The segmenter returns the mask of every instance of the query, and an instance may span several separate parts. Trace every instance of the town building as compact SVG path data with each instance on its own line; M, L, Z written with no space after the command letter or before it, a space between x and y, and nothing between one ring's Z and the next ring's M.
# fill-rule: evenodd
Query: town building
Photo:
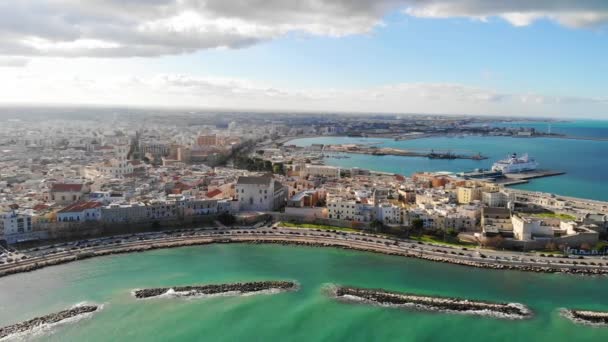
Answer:
M87 202L80 202L74 203L62 209L57 212L57 221L62 222L74 222L97 221L101 220L101 208L103 204L97 201L89 201Z
M263 176L242 176L238 178L236 185L236 198L239 204L240 211L274 211L279 209L284 206L286 197L286 188L279 182L275 180L268 174Z

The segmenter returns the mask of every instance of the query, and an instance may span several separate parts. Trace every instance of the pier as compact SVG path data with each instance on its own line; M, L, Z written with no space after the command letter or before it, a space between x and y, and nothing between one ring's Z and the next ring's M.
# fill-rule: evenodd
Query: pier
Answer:
M427 151L417 151L393 148L385 147L368 146L357 144L346 144L344 145L328 145L324 147L324 152L350 153L359 154L380 155L378 156L388 155L410 157L425 157L431 159L459 159L482 160L488 159L488 157L478 154L457 154L450 151L437 151L433 150Z
M518 173L511 173L503 174L499 172L491 171L480 171L466 172L459 175L467 179L472 179L483 180L495 183L496 184L507 186L529 183L529 180L534 179L562 175L567 172L562 171L543 169L522 172Z
M562 175L567 173L563 171L549 170L535 170L533 171L529 171L517 173L510 173L503 175L507 178L517 180L526 180L538 178L548 177Z
M504 174L502 178L495 179L495 183L502 185L508 186L513 185L524 184L529 183L529 180L540 178L556 176L565 174L566 172L562 171L550 170L536 170L532 171L528 171L519 173L512 173Z

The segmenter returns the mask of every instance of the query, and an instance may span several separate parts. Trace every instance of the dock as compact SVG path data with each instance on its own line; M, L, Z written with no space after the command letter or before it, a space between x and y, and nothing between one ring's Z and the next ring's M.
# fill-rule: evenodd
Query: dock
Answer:
M518 173L508 173L504 175L506 178L516 180L528 180L538 178L548 177L562 175L567 172L552 170L535 170L533 171L529 171Z
M489 171L481 171L465 172L458 175L467 179L473 179L487 181L500 185L509 186L529 183L529 180L539 178L562 175L567 173L563 171L549 170L538 169L540 170L529 171L518 173L514 173L502 174L501 172Z
M367 146L359 144L345 144L343 145L326 145L323 150L325 152L344 153L361 154L365 154L381 156L388 155L410 157L425 157L431 159L459 159L482 160L488 159L488 157L478 154L456 154L449 151L439 152L432 150L428 151L418 151L401 149L386 147Z

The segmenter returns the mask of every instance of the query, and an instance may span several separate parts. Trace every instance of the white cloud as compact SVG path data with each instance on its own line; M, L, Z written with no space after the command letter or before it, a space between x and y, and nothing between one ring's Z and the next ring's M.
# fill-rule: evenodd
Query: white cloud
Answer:
M0 57L0 67L6 67L15 68L26 67L29 63L29 59L25 58L17 57Z
M405 12L412 16L428 18L442 18L463 17L485 21L491 17L501 17L515 26L527 26L539 19L543 18L554 21L564 26L578 28L604 25L608 23L608 1L562 0L518 0L498 1L476 0L428 0L418 2L412 1L410 5Z
M575 113L584 113L589 116L603 116L608 109L608 98L594 98L559 96L536 94L514 94L460 84L442 83L404 83L356 89L311 89L295 90L276 87L270 84L242 79L192 76L180 74L163 74L147 77L136 76L86 78L63 74L51 77L25 73L14 76L4 87L0 83L0 92L4 101L46 104L105 104L172 107L176 105L184 107L237 109L322 111L469 114L526 115L571 115Z
M106 57L152 56L182 54L204 49L245 47L294 32L335 37L367 33L382 24L382 19L387 13L400 9L413 16L431 18L466 17L484 21L491 17L500 17L517 26L526 26L542 17L570 27L591 27L608 23L608 1L560 0L519 0L499 1L477 0L311 0L286 1L282 0L31 0L0 0L0 55L25 56L83 56Z

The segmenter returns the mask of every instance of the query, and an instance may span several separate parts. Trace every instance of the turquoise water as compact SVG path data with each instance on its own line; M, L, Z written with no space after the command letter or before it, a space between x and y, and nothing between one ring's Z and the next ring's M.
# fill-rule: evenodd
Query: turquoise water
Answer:
M596 341L608 338L608 329L576 325L558 315L558 308L569 307L608 310L605 291L608 286L608 278L484 270L404 258L344 250L266 245L212 245L97 258L12 276L0 279L0 326L66 308L76 303L85 301L105 304L104 309L91 318L58 327L35 339L43 341L358 341L559 341ZM329 283L438 295L524 303L534 310L535 315L531 320L513 321L484 317L424 312L337 302L325 296L322 290ZM191 284L262 280L269 279L297 280L302 286L298 292L240 297L219 297L204 299L156 299L137 301L129 294L135 288Z
M490 158L482 161L470 160L443 160L413 157L361 155L351 154L349 159L326 158L326 164L349 168L354 167L408 175L422 171L450 171L455 172L470 171L477 168L489 169L494 162L514 152L521 154L528 153L540 163L540 168L566 171L565 175L534 180L516 188L554 193L563 195L601 200L608 200L608 141L575 140L550 138L523 138L468 136L463 138L449 137L439 137L402 141L395 141L391 139L335 137L297 139L289 142L301 146L305 146L315 143L329 144L352 143L376 143L380 146L428 151L432 149L444 151L450 150L454 153L469 154L480 153ZM604 130L608 136L608 125Z

